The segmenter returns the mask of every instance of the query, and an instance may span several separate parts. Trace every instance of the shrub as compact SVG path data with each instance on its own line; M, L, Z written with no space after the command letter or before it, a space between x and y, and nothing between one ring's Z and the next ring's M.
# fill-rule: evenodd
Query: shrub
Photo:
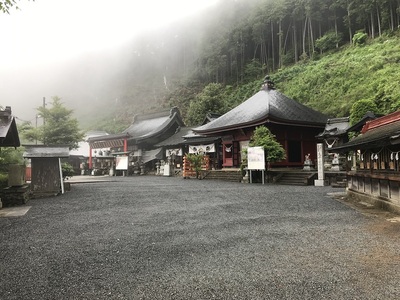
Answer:
M354 35L352 39L354 45L364 45L366 43L368 35L365 33L363 32L359 32L355 34Z
M201 171L202 164L204 157L204 155L200 154L194 154L190 153L185 155L187 159L191 164L196 173L196 178L199 178L199 175Z
M74 174L73 166L66 162L65 162L61 164L62 170L62 175L64 180L69 178L73 176Z

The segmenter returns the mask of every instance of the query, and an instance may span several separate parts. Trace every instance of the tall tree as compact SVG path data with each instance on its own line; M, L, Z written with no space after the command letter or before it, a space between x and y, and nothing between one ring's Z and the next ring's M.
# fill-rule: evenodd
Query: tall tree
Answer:
M73 110L66 108L61 101L61 98L56 96L52 98L51 108L43 107L38 108L39 115L43 118L45 124L40 127L39 140L46 145L67 145L70 149L74 149L78 148L78 143L83 140L84 134L79 129L78 120L72 117Z

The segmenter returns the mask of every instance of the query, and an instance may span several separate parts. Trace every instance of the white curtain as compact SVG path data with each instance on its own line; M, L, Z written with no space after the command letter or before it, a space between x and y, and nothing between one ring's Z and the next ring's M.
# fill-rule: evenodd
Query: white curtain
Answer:
M189 153L210 153L215 152L215 145L213 144L210 144L206 145L198 145L194 146L190 145L189 148Z
M173 155L178 156L182 156L182 149L178 148L174 149L166 149L166 156L169 157Z

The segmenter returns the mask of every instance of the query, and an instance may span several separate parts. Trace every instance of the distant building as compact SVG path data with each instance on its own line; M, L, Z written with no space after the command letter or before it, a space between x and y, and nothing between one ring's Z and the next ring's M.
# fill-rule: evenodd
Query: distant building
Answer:
M94 168L100 170L108 175L110 167L113 162L114 158L110 153L110 148L91 149L89 144L88 139L95 137L103 136L107 136L109 134L104 131L88 131L85 135L84 141L78 142L78 148L70 150L70 155L68 161L73 167L75 175L89 175L89 157L92 157L92 164L94 164Z
M150 170L155 170L155 161L163 158L162 147L156 147L157 144L175 134L178 128L184 126L181 116L177 108L171 108L171 109L158 112L134 116L132 123L128 128L121 133L92 137L88 139L90 149L95 150L103 148L110 148L111 152L116 158L116 171L125 171L129 173L138 172L143 173ZM93 170L93 156L89 158L89 168Z

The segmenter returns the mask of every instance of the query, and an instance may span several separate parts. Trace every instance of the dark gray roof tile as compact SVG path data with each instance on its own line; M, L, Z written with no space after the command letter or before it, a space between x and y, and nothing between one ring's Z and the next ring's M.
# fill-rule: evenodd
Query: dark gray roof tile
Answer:
M215 132L227 130L234 128L247 127L256 125L267 120L272 121L291 124L299 124L324 126L327 120L327 116L304 105L290 98L275 90L263 89L238 106L234 108L220 117L206 124L193 129L195 132L202 133Z

